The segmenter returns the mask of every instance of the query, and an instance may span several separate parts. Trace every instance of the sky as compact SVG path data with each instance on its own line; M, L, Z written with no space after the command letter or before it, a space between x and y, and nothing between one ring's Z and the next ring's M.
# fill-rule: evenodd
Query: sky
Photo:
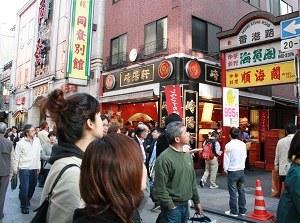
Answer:
M15 26L16 17L16 13L30 0L0 0L0 30L3 30L8 31L14 24Z

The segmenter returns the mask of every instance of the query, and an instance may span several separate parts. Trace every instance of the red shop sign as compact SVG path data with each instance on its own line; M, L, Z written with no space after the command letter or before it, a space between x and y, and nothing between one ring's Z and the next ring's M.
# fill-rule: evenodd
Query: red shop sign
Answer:
M260 142L265 142L265 133L268 129L269 131L269 115L268 110L260 110L259 113L259 142L262 143Z
M165 60L161 62L158 68L158 72L159 76L163 79L165 79L169 78L172 74L173 70L173 66L171 62L166 60Z
M168 86L166 87L165 88L166 102L168 113L168 114L175 113L182 117L183 113L182 108L181 87L182 86Z
M201 69L199 63L197 62L198 61L193 60L189 61L186 65L186 72L189 77L193 79L195 79L199 78L201 73Z

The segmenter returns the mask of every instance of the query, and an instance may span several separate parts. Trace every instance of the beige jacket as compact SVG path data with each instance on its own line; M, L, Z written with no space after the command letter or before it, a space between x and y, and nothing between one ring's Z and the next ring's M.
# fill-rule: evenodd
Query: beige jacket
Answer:
M279 175L282 176L286 176L291 164L288 158L288 153L292 138L293 138L294 134L290 134L285 137L279 140L277 144L276 150L274 163L274 167L275 171L278 171Z
M53 191L53 194L50 200L47 217L47 222L51 223L54 222L64 223L68 223L72 222L73 215L75 208L82 208L84 205L84 203L80 196L79 184L80 172L80 168L75 167L71 167L65 171L56 185ZM76 157L65 157L67 158L62 158L55 161L51 168L44 187L40 203L44 201L50 190L56 178L63 167L69 164L76 164L80 167L82 160Z

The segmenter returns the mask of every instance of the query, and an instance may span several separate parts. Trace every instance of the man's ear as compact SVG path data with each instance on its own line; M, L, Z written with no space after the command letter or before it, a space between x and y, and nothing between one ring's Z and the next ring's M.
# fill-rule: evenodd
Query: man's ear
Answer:
M178 143L180 142L180 137L175 137L175 142Z

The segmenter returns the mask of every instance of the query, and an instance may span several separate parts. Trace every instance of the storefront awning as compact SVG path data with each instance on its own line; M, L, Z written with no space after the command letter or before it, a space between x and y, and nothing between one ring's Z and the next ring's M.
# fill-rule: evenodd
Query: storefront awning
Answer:
M149 90L147 91L139 92L124 94L120 95L108 96L103 96L98 98L99 103L114 102L118 102L116 103L123 102L132 102L135 100L142 100L140 99L148 100L156 98L153 90Z
M14 118L18 116L19 114L28 113L28 111L24 108L18 108L17 110L13 112L13 116Z
M109 102L114 103L129 103L141 101L154 100L158 98L159 96L160 83L156 83L154 84L143 85L141 86L135 87L118 90L107 92L105 92L103 96L99 96L98 99L99 103L105 103Z
M243 104L250 106L257 106L272 107L275 105L275 101L271 99L273 98L269 96L267 96L261 95L247 92L241 91L239 91L239 101L240 105L244 105Z
M296 100L292 100L278 97L274 97L273 95L272 99L276 102L274 103L289 107L296 107L298 106L298 102Z

